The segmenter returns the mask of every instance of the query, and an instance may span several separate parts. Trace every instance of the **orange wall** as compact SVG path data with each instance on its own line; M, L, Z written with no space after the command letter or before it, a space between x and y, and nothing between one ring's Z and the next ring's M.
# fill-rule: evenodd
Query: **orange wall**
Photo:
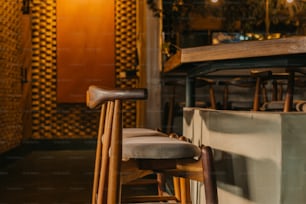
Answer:
M115 64L114 37L115 23L114 16L115 8L114 1L106 0L62 0L57 2L57 78L57 102L64 103L85 102L85 93L88 86L93 84L101 86L115 87Z

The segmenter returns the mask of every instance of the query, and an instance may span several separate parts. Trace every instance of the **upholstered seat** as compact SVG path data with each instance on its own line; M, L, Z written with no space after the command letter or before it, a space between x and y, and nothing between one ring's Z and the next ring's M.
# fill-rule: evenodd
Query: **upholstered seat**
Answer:
M271 101L263 103L261 107L260 108L261 111L283 111L284 107L285 101Z
M168 137L168 135L164 133L157 130L150 129L146 128L123 128L123 138L135 137L144 136L155 136Z
M125 160L129 158L138 159L175 159L192 158L200 156L201 152L200 148L190 143L176 139L168 137L160 136L141 136L135 137L123 138L122 151L122 156Z
M285 101L270 101L263 104L260 109L262 111L284 111ZM301 112L305 112L306 108L306 101L302 100L294 100L292 103L292 107L290 107L290 110L295 111Z
M166 134L156 130L145 128L123 128L123 133L122 156L124 160L131 158L138 159L150 158L151 159L174 159L189 158L198 157L201 153L200 148L190 143L186 143L185 141L181 141L177 139L171 138Z
M213 157L211 148L203 145L199 147L186 141L185 137L176 137L176 134L169 137L165 134L158 131L144 128L122 128L122 100L146 99L147 95L146 89L104 89L94 86L90 86L87 92L87 103L88 107L93 108L101 106L100 122L97 140L97 146L94 178L92 203L97 204L107 203L112 204L123 202L131 203L133 202L147 202L173 200L178 201L183 204L191 203L190 198L188 180L192 179L200 182L204 182L206 202L210 204L214 204L218 203L217 191L213 165ZM176 180L174 184L175 196L150 196L138 197L121 195L121 187L147 175L154 173L152 172L161 173L171 176Z
M296 110L299 112L306 112L306 101L300 101L296 103Z

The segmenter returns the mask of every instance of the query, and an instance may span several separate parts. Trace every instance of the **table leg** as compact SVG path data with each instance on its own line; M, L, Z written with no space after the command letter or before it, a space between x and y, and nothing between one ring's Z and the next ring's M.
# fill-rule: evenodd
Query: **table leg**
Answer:
M195 78L191 77L188 77L187 75L186 80L186 107L194 107L195 105Z

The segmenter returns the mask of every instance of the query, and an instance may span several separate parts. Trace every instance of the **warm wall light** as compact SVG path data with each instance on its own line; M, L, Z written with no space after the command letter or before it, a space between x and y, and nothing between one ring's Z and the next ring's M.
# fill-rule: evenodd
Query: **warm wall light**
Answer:
M178 2L177 2L179 6L180 6L184 5L184 1L182 0L178 0Z
M295 0L287 0L287 3L291 3Z
M217 0L211 0L212 3L217 3L219 1Z

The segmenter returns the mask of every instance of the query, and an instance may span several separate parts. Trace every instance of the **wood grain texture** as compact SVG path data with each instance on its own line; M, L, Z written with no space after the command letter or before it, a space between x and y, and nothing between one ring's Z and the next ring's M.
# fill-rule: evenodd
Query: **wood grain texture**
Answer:
M89 85L95 85L109 87L113 88L115 86L114 43L114 2L105 0L89 0L87 1L63 0L57 2L57 102L63 103L78 102L85 102L85 93Z
M259 57L265 57L283 55L289 55L306 53L306 36L297 36L291 37L278 39L258 41L248 41L236 43L226 44L213 45L209 46L204 46L189 48L185 48L180 51L173 56L165 63L164 67L164 71L167 72L171 71L175 69L180 65L188 63L205 62L234 59L239 59Z

